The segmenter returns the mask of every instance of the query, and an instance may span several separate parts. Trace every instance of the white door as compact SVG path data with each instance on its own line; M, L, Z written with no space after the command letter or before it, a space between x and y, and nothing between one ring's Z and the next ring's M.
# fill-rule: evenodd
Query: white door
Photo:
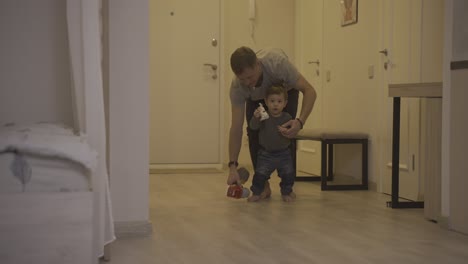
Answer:
M220 0L203 0L193 1L171 0L151 0L150 5L150 74L151 78L150 123L150 164L220 164L220 117L222 113L220 95L220 8Z
M384 13L383 34L385 47L388 53L386 55L382 53L382 67L387 67L384 71L384 80L382 89L386 90L385 95L388 95L388 84L420 82L421 58L421 11L422 5L421 0L410 1L404 0L383 0ZM399 193L399 197L415 201L421 198L419 166L420 109L420 99L416 98L401 98L401 105L400 136ZM387 138L385 155L386 167L383 182L383 192L391 194L391 163L393 99L389 97L387 108Z
M324 126L322 116L322 74L321 69L322 55L323 17L323 0L300 0L296 2L299 19L299 25L298 46L299 50L297 60L299 68L305 79L309 81L316 90L318 96L313 110L306 123L306 128L319 128ZM320 142L314 141L298 141L298 151L297 155L298 163L298 171L316 175L321 175L321 146Z

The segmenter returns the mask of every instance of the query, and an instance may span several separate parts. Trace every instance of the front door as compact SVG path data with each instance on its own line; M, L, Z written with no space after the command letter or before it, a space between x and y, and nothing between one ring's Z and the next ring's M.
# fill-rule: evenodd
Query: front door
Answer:
M150 165L170 165L219 164L221 155L220 146L221 135L220 118L222 113L220 95L220 0L183 1L179 0L152 0L150 4L150 74L151 78L150 121Z

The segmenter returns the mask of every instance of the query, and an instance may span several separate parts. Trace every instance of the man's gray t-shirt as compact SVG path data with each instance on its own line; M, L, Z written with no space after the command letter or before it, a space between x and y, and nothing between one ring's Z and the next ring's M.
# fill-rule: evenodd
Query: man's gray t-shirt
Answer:
M267 119L261 122L258 118L253 117L250 121L250 128L254 130L259 130L259 143L265 150L270 152L275 151L287 149L290 143L290 140L282 135L278 130L278 126L283 124L292 119L291 115L287 112L283 112L279 117L275 117L271 116Z
M230 97L232 105L243 105L247 99L255 101L264 99L266 89L272 86L281 86L288 90L293 89L300 75L296 68L288 59L287 55L281 49L273 48L269 48L260 50L256 53L262 67L263 77L262 83L259 87L251 88L241 84L240 80L235 75L232 81L230 91Z

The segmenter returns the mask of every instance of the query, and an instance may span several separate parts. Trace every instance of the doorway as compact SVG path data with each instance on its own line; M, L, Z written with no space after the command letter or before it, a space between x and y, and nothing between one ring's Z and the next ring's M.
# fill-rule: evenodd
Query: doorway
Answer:
M150 71L150 168L194 166L198 164L211 165L215 166L221 163L221 114L223 109L220 77L222 72L220 68L220 0L181 1L177 0L155 0L150 2ZM193 12L202 8L203 12Z
M306 123L306 128L323 128L322 102L323 98L322 87L322 76L323 72L321 72L323 63L322 52L322 40L317 41L317 36L323 36L323 1L296 0L296 10L299 19L298 28L299 35L296 37L298 50L297 55L300 70L306 80L310 82L317 92L317 99L312 112L308 119L314 121ZM316 175L320 175L321 161L321 143L317 141L298 141L297 170L309 174ZM301 109L301 105L297 108Z
M414 1L409 1L400 0L396 1L384 1L382 6L384 15L383 22L383 42L384 48L381 52L382 64L384 68L383 89L388 92L388 84L403 83L420 82L421 40L421 13L422 6ZM400 142L400 149L399 178L400 182L399 197L414 201L421 200L423 191L422 189L419 168L420 106L420 98L402 98L401 103ZM385 171L383 177L383 192L391 195L391 174L392 118L393 104L389 97L386 104L387 114L387 129L385 156Z

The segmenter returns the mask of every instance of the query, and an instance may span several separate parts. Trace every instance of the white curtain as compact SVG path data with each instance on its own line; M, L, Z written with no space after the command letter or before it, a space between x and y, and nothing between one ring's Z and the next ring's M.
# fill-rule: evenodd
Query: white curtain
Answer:
M106 139L102 71L101 15L101 0L67 0L67 16L73 90L73 102L75 122L75 127L87 135L89 145L99 153L98 167L92 174L92 185L94 196L93 250L96 264L99 257L103 255L104 246L115 239L110 199L108 175L106 167Z

